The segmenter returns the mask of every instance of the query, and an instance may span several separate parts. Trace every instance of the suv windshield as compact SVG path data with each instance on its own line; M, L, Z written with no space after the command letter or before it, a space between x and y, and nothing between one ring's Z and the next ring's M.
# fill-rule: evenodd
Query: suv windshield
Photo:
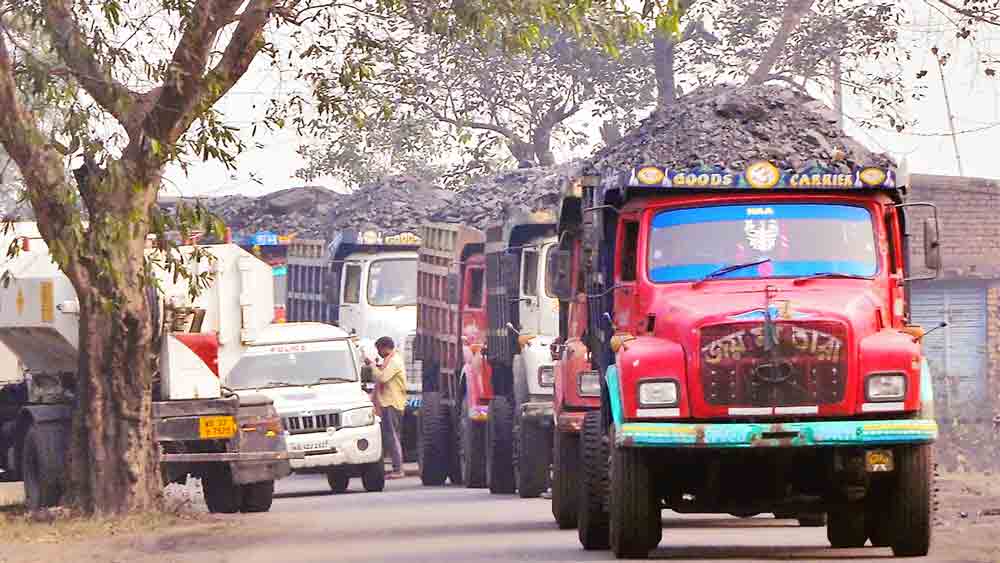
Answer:
M244 389L281 386L286 385L310 385L320 383L335 383L341 381L353 382L359 380L353 355L347 340L299 344L251 346L232 369L228 378L228 386L234 389Z
M717 277L732 278L796 277L824 273L871 277L878 271L872 215L864 208L847 205L812 204L756 204L750 205L726 205L661 211L654 216L651 223L648 253L648 271L651 281L659 283L696 280L727 266L763 261L756 265L731 271Z
M413 259L386 259L372 262L369 269L368 288L367 294L369 304L375 306L403 306L416 304L417 284L416 277L417 261Z

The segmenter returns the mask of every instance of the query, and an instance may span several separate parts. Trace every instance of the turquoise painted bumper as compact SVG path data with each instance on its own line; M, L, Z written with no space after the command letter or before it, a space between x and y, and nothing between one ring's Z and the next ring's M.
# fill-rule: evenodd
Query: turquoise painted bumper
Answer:
M939 434L936 421L919 419L899 419L901 420L827 421L788 423L621 423L615 434L616 444L621 447L709 448L802 447L825 447L878 446L933 443Z

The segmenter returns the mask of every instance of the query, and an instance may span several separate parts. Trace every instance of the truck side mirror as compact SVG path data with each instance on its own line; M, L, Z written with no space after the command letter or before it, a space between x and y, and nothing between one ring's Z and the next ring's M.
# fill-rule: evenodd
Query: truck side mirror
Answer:
M570 251L564 250L557 250L551 252L554 261L553 268L553 282L552 284L553 292L558 299L565 301L572 299L572 256Z
M458 273L449 273L446 278L446 302L449 304L458 304L460 300L460 286Z
M925 264L928 269L935 270L940 270L941 266L941 258L939 236L936 223L933 218L925 218L924 225L923 239Z

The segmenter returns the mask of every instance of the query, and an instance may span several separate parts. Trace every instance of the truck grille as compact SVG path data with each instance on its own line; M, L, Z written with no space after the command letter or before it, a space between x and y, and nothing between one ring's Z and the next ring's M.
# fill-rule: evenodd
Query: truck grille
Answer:
M333 412L327 412L325 413L314 413L307 415L300 415L284 417L283 419L284 428L291 434L301 434L319 432L324 432L329 428L337 428L339 425L339 417L337 413Z
M837 403L843 400L847 374L846 327L838 322L779 322L775 323L772 342L776 342L773 353L765 350L764 323L737 323L708 326L700 330L700 378L706 403L717 406L744 407L811 406Z

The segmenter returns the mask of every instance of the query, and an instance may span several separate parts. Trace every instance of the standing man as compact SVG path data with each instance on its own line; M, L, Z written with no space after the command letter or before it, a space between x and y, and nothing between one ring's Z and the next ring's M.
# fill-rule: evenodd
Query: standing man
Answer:
M392 463L392 472L387 474L387 479L398 479L404 477L402 469L402 450L400 436L400 428L406 401L406 385L404 361L401 355L395 353L395 344L389 336L383 336L374 343L381 361L379 365L372 366L373 376L376 383L375 394L375 402L380 412L383 445L389 450ZM371 365L371 359L365 358L366 365Z

